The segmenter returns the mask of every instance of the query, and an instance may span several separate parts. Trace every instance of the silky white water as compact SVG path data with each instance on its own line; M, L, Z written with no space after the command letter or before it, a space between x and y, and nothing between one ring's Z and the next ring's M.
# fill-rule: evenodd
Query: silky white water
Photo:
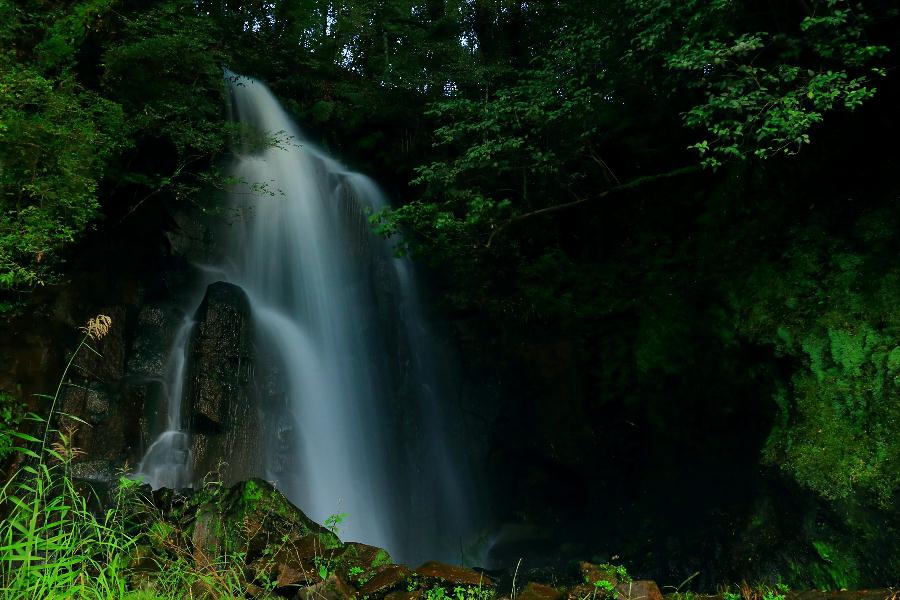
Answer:
M165 429L149 447L137 469L137 473L141 475L156 488L164 487L177 489L189 486L192 482L191 455L189 438L182 421L182 407L188 337L195 323L187 317L178 330L165 367L165 377L162 382L162 392L165 402L166 414Z
M231 173L242 182L230 196L238 217L222 235L225 242L222 278L243 288L248 295L259 351L276 365L283 402L261 408L267 471L258 475L275 483L295 505L320 523L332 514L345 514L340 537L388 548L398 560L438 559L459 561L467 526L466 500L470 488L461 452L450 441L453 418L446 403L449 363L424 316L410 261L394 258L390 242L371 234L365 212L386 207L386 200L370 178L351 172L307 142L268 89L256 80L227 73L234 120L277 139L277 145L239 152ZM184 393L176 381L185 377L184 355L191 324L186 323L169 360L169 425L148 450L139 470L154 487L181 485L192 476L179 395Z

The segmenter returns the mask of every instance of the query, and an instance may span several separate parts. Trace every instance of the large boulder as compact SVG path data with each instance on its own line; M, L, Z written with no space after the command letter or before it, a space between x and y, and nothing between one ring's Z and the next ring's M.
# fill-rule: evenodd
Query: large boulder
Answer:
M462 567L432 561L424 564L417 568L415 572L421 581L427 585L447 585L452 589L458 586L477 586L487 588L493 587L494 583L491 578L480 572Z
M529 582L522 591L516 596L517 600L561 600L564 594L555 587L533 582Z
M663 600L663 596L658 586L654 581L648 580L637 580L633 581L619 583L615 588L618 600Z
M362 573L380 560L390 560L383 550L358 544L343 545L334 533L311 520L269 483L255 478L229 487L210 485L185 496L171 490L160 490L152 494L155 511L143 511L139 518L152 520L143 524L149 532L150 546L137 549L133 559L146 566L141 575L142 580L153 580L152 567L167 564L174 551L177 556L190 558L189 568L202 572L237 575L246 589L271 590L281 597L307 598L321 595L336 600L350 597L356 592L346 578L348 573Z
M261 445L262 438L258 417L258 396L254 381L255 350L253 329L247 296L241 288L225 282L216 282L207 288L205 296L194 317L196 323L188 345L188 371L186 377L183 406L192 440L191 445L194 476L198 480L213 472L226 485L264 473Z

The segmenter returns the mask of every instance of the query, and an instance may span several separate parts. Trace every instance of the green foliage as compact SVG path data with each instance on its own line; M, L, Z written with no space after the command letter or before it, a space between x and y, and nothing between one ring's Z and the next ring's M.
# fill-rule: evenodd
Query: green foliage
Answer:
M140 141L150 138L163 140L174 148L177 160L172 172L143 174L160 178L157 185L171 185L182 174L188 165L200 160L207 161L223 152L233 131L225 124L222 64L226 58L217 48L216 31L213 23L197 14L192 2L164 2L148 11L140 12L126 19L121 39L112 44L104 55L105 68L103 82L110 95L122 104L129 115L130 134ZM133 68L140 63L141 69Z
M29 460L0 490L0 504L6 515L0 526L0 588L4 598L53 598L72 597L105 599L125 596L127 558L139 540L127 534L122 505L134 485L126 480L118 489L114 506L98 515L89 508L88 500L76 487L71 476L71 464L78 451L74 448L72 431L51 431L50 424L55 418L54 410L75 357L82 350L94 351L87 343L87 334L70 359L56 392L47 419L31 418L44 426L43 440L17 431L12 435L25 444L14 448ZM49 445L50 433L59 439Z
M60 13L58 18L47 29L44 40L37 45L35 51L39 63L43 70L74 67L76 60L76 56L81 46L85 41L90 31L100 28L104 19L108 18L117 0L86 0L81 2L74 3L68 11Z
M900 446L894 433L900 422L900 407L894 399L900 384L896 350L900 344L900 321L890 299L900 293L900 276L888 255L878 252L885 242L866 230L867 223L882 217L871 215L857 226L856 240L871 244L873 252L859 253L815 228L796 231L796 241L779 265L765 265L755 275L749 297L751 310L749 319L742 325L746 335L772 344L780 354L798 359L789 399L779 401L782 414L766 445L765 459L782 466L800 482L830 500L864 498L888 507L900 486ZM876 280L868 279L868 274L878 272Z
M454 587L451 594L445 586L437 585L425 590L425 596L427 600L493 600L495 596L495 592L493 588L478 586L458 586ZM416 589L414 587L410 591Z
M334 534L338 535L341 524L345 521L348 515L347 513L336 513L327 517L323 525Z
M215 173L213 161L223 152L233 131L224 118L222 87L222 54L215 51L214 24L198 15L192 2L163 2L142 11L128 12L111 0L86 0L74 3L49 3L31 11L30 3L2 4L6 18L0 25L0 38L6 40L0 57L0 292L26 292L37 286L56 281L65 248L83 236L103 214L109 193L121 188L130 189L133 210L162 191L193 201L202 187L225 184ZM152 143L171 146L175 161L149 157L133 160ZM102 53L102 62L87 65L83 62L97 53ZM2 301L7 313L15 307L15 301ZM85 77L86 72L102 73L102 86L95 76Z
M0 289L26 288L51 281L57 255L62 247L78 238L100 214L98 188L109 160L128 144L123 137L124 119L119 106L80 86L71 76L49 79L32 69L9 65L0 70L0 162L3 166L0 179Z
M811 566L807 575L818 589L850 589L859 585L861 579L859 567L853 557L839 551L834 546L824 541L816 540L811 543L822 562Z
M603 598L609 597L612 598L616 597L615 592L615 584L609 581L605 580L601 580L594 582L595 596L599 596Z
M554 216L582 210L602 214L615 206L614 197L660 180L689 173L692 159L670 151L667 156L655 156L660 132L699 151L701 164L713 168L730 162L765 159L797 151L810 140L811 129L836 109L853 110L872 97L887 47L865 41L873 16L839 1L821 0L807 5L800 14L785 8L758 11L749 3L660 1L534 9L530 17L546 20L530 64L488 86L452 94L431 104L428 114L435 122L433 158L418 166L412 183L422 190L411 202L373 216L377 231L385 235L403 234L402 249L449 270L454 280L466 282L464 292L448 294L457 306L475 305L501 315L527 314L534 304L524 297L530 265L546 262L557 252ZM705 139L689 143L695 129L705 130Z
M4 460L14 452L15 442L15 434L25 417L23 408L14 396L0 392L0 461Z
M636 26L635 45L628 58L637 66L649 55L659 56L672 74L669 79L674 84L699 91L703 100L684 112L684 122L688 127L705 130L707 137L691 146L699 153L705 166L715 168L728 161L796 153L810 141L810 131L829 112L838 108L855 110L876 93L872 81L885 73L876 61L888 52L888 47L867 42L866 29L873 18L861 6L841 0L819 0L805 4L804 13L786 28L784 21L792 15L773 15L783 23L779 30L776 19L768 22L749 12L740 2L676 2L657 0L653 2L628 2ZM756 28L773 27L775 31Z

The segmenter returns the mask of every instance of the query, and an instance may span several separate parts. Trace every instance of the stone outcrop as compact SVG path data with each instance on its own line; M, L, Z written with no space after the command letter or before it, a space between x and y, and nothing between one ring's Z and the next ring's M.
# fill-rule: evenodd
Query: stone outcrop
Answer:
M195 315L196 323L188 345L188 361L183 406L192 440L191 446L195 478L200 479L207 473L216 473L228 484L247 479L263 472L257 404L258 396L254 382L255 357L253 331L248 300L243 290L231 284L219 282L209 286L202 302Z
M377 600L396 590L405 588L408 580L412 574L412 571L403 565L390 565L378 573L369 581L364 584L360 589L361 595L368 596Z
M658 586L654 581L646 580L637 580L630 582L623 582L618 584L615 589L617 594L618 600L663 600L663 596Z
M395 563L384 549L360 543L342 543L335 533L311 520L267 482L255 479L229 487L209 485L184 497L169 490L159 490L151 495L155 511L142 510L138 516L151 533L148 544L135 548L132 559L140 568L136 570L133 585L138 588L151 585L154 568L159 569L177 546L177 555L189 557L192 564L187 567L201 571L238 573L247 596L263 598L283 597L301 600L347 600L354 598L405 600L419 600L438 587L443 588L447 598L453 598L458 589L478 591L464 596L473 600L488 600L494 583L480 572L435 562L425 564L415 571Z
M564 594L556 588L542 584L531 582L526 585L526 587L516 596L517 600L561 600Z
M424 564L417 568L415 574L427 585L447 585L452 588L458 586L479 586L487 588L493 587L493 581L487 576L482 573L469 569L432 561Z

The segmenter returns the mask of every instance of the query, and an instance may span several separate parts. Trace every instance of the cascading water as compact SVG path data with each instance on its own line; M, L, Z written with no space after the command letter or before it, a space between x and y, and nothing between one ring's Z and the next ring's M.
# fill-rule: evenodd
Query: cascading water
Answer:
M243 183L231 196L240 218L225 235L224 279L243 288L249 299L259 349L275 364L283 399L278 406L261 407L267 472L258 474L273 482L301 509L320 523L334 513L347 513L341 537L386 547L400 560L438 559L457 560L466 531L472 531L464 505L471 489L461 455L448 440L453 420L447 416L443 394L450 380L445 372L448 363L423 315L411 263L394 257L390 243L371 234L365 212L387 206L382 194L369 178L350 171L306 142L269 90L259 81L227 73L235 118L245 126L280 138L280 144L239 154L232 172ZM169 361L169 417L166 431L152 444L138 470L154 487L182 485L192 477L181 408L186 346L191 324L184 324Z
M177 489L189 486L192 482L190 445L188 435L182 420L182 404L188 339L194 323L187 317L178 330L165 368L166 376L162 384L162 393L164 397L167 412L165 429L149 447L137 469L155 488L164 487Z

